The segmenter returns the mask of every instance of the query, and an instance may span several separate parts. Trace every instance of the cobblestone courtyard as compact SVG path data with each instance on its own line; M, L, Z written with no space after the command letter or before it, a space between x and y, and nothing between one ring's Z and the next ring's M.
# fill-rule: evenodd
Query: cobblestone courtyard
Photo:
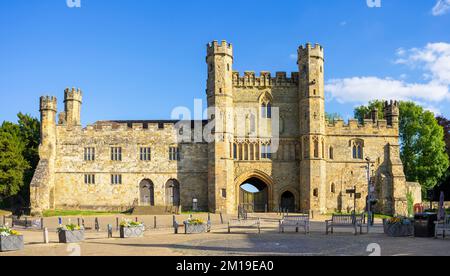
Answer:
M119 234L115 231L112 239L107 239L107 233L103 229L99 232L87 231L86 236L86 241L78 245L66 245L56 243L57 237L55 230L50 231L50 244L42 244L43 236L41 231L22 230L25 237L25 250L18 252L0 253L0 256L55 256L68 256L72 255L93 256L111 255L128 256L223 256L310 255L332 255L369 256L372 251L367 251L370 244L379 244L381 251L381 255L394 256L406 256L423 255L432 256L439 255L450 256L450 239L442 240L415 238L390 238L383 234L380 220L370 234L354 236L351 229L338 229L334 235L325 236L325 224L319 221L311 222L311 235L305 235L301 233L278 233L276 219L264 218L262 222L262 231L259 236L256 230L235 230L228 235L226 224L213 224L212 233L196 235L173 234L173 229L149 229L146 233L144 238L124 240L117 238Z

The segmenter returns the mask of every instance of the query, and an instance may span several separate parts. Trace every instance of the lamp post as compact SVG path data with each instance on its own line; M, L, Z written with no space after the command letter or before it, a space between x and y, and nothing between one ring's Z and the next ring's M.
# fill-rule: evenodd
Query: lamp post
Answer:
M366 170L367 168L367 174L368 188L367 205L368 218L367 225L367 233L369 233L372 220L371 201L371 180L370 178L371 160L368 156L366 159L367 165Z

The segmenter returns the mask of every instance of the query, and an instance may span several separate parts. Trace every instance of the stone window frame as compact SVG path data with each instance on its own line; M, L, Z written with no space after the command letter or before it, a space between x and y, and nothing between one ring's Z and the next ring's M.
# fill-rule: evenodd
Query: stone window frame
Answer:
M145 161L147 162L152 160L152 151L151 147L140 147L140 161Z
M96 183L95 174L84 174L84 184L89 185L95 185Z
M265 160L269 160L272 159L271 144L269 143L262 143L261 146L260 155L261 153L261 159Z
M84 161L89 162L95 161L95 148L93 147L85 147L84 150Z
M111 185L122 185L123 181L122 175L120 174L111 174Z
M180 155L180 151L178 146L170 146L169 149L169 160L172 161L179 161L181 160Z
M355 160L364 160L364 140L360 139L354 139L350 141L350 146L352 154L352 158Z
M335 147L331 146L329 148L329 158L330 160L334 160L334 148Z
M122 147L111 147L111 161L122 161Z

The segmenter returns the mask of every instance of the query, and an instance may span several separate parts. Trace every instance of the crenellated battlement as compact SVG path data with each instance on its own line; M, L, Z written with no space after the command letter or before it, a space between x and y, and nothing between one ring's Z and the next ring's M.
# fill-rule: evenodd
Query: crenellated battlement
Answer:
M307 56L320 58L323 59L324 59L324 49L321 45L317 43L313 45L312 45L309 43L305 44L307 45L301 45L298 49L298 56L300 60L303 57L307 57Z
M209 56L218 55L223 54L221 55L226 55L233 56L233 48L232 44L224 40L220 43L216 40L212 42L207 44L207 55Z
M66 88L64 92L64 97L65 101L77 101L81 103L82 101L82 96L83 94L81 89L79 88Z
M243 76L240 75L240 73L235 71L233 74L233 86L238 87L261 87L284 86L297 86L298 84L299 76L298 72L292 72L289 79L286 72L277 72L274 78L272 78L271 73L266 71L262 71L259 76L256 76L255 72L251 71L245 71Z
M359 134L368 135L381 134L391 136L393 135L398 136L398 128L388 124L388 120L379 120L373 121L372 119L368 119L364 120L364 124L359 123L359 121L355 119L350 119L347 123L343 120L337 120L327 125L327 135L339 134L342 135L354 135Z
M53 96L43 96L41 97L40 98L40 111L44 111L48 110L56 112L57 110L57 98Z

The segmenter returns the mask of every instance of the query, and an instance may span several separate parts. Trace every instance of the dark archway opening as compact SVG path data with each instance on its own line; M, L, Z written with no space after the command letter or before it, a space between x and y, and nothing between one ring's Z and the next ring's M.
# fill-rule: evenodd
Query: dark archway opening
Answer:
M256 212L267 212L268 208L268 185L263 181L257 178L251 178L244 182L240 186L240 199L239 203L240 207L244 209L247 212L253 213Z
M292 213L296 211L295 196L291 192L287 191L283 193L281 197L281 209L286 212L286 211Z
M180 185L178 181L173 179L171 180L169 180L166 184L166 205L169 206L176 206L174 207L180 206Z
M155 206L154 188L154 184L149 180L142 180L140 184L140 205L143 206Z

